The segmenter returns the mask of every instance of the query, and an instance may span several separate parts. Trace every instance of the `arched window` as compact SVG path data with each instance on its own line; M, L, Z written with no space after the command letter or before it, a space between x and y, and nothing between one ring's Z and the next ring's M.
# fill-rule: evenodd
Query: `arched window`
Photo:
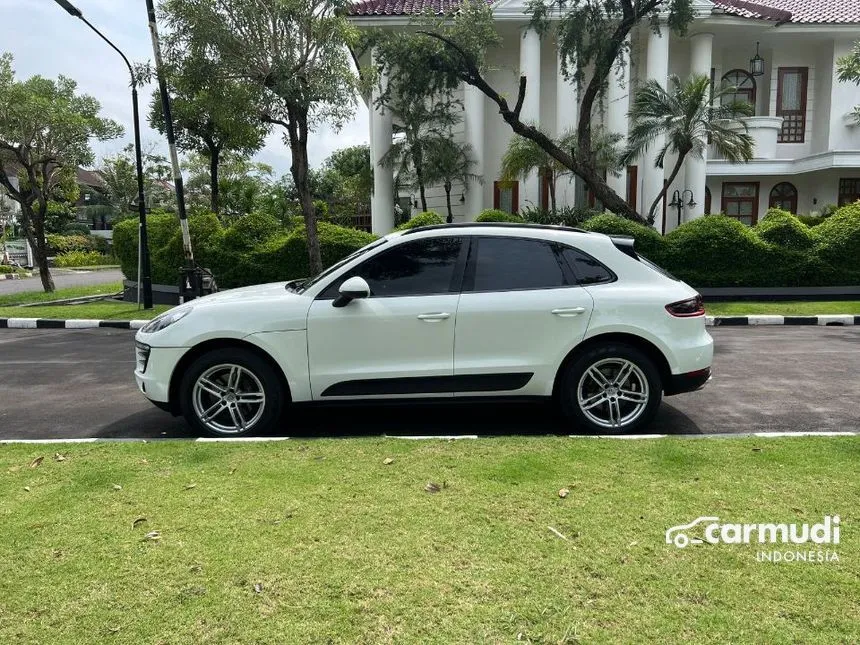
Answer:
M788 182L782 182L775 185L770 192L769 199L769 208L778 208L791 213L796 214L797 210L798 193L794 185Z
M710 189L706 185L705 189L704 210L704 215L710 215L712 211L711 212L712 204L712 197Z
M734 69L722 76L721 85L724 88L732 87L736 88L736 92L724 94L721 98L722 104L726 104L736 101L745 101L751 104L754 108L756 104L756 85L754 77L747 71L742 69Z

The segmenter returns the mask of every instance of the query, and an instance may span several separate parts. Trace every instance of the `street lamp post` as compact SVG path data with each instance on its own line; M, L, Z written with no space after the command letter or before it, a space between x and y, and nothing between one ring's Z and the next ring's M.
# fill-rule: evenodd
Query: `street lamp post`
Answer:
M72 16L78 18L82 21L114 50L120 55L127 66L131 77L136 165L138 192L140 267L138 278L138 287L143 293L143 303L144 309L152 309L153 303L150 257L149 253L143 175L143 171L139 114L137 86L137 80L130 62L120 49L115 45L83 16L82 12L67 0L56 0L54 1Z

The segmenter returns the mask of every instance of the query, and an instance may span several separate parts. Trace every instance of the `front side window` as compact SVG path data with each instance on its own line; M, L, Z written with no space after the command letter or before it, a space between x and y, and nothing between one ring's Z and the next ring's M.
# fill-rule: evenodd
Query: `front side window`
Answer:
M567 286L568 282L557 254L551 244L543 241L519 238L491 237L475 238L476 249L469 267L463 290L482 292L555 288Z
M725 182L723 186L722 209L726 215L736 218L744 224L751 226L757 223L758 209L758 183L751 182L737 183Z
M463 237L436 237L407 242L380 253L351 269L337 279L320 295L320 299L332 299L337 297L340 284L350 277L359 276L366 280L371 290L371 297L419 296L449 293L459 287L455 283L455 274L463 245Z

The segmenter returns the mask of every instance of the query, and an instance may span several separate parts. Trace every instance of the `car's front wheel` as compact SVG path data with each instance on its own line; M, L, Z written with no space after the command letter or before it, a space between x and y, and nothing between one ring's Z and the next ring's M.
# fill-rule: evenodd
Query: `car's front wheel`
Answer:
M282 384L277 374L270 364L255 353L239 348L230 348L209 352L197 358L183 376L179 390L181 409L186 420L198 433L221 437L234 437L253 433L258 434L272 430L279 420L285 397Z
M656 413L662 398L662 385L658 369L650 358L637 348L621 343L609 343L592 347L564 367L559 393L562 410L566 417L580 427L592 432L616 434L635 431L650 422Z

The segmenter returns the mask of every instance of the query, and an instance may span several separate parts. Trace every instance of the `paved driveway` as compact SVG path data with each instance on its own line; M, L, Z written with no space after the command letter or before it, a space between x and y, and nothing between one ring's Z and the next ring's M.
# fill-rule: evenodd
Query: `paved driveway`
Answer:
M762 431L860 430L860 328L854 327L713 328L716 345L715 377L703 391L667 398L648 433L732 433ZM133 381L133 333L119 330L4 330L0 330L0 438L121 437L146 438L190 436L185 422L153 407L138 393ZM374 434L529 434L570 433L546 405L468 405L377 407L309 411L291 410L281 434L315 436Z
M56 289L96 285L122 281L124 279L121 271L117 269L111 270L89 271L52 271ZM4 295L29 291L42 291L42 284L37 272L33 277L17 280L0 280L0 295Z

